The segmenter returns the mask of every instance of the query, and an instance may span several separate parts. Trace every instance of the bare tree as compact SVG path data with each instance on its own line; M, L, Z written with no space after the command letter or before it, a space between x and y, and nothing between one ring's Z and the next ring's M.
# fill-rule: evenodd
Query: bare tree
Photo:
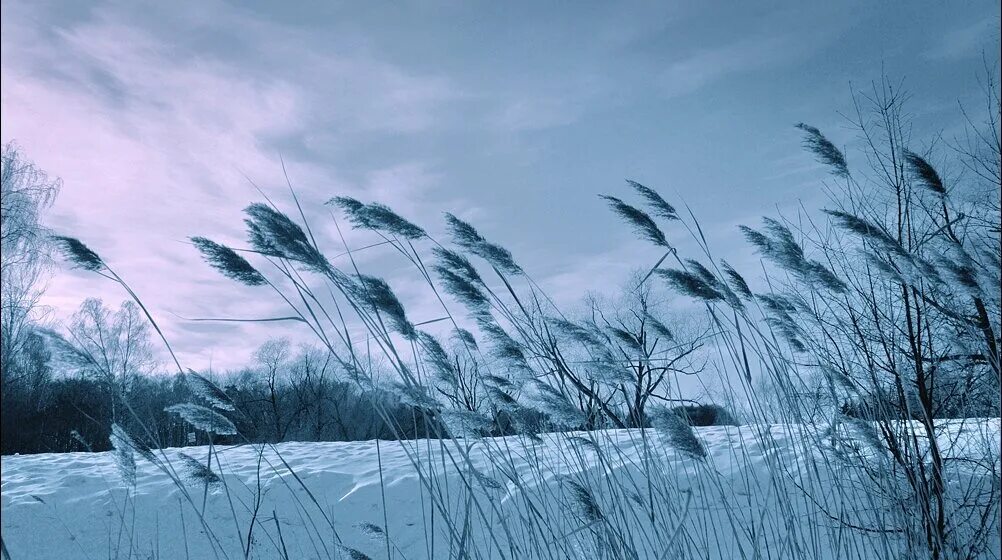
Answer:
M126 394L137 377L151 373L158 362L151 341L150 327L133 301L124 301L116 311L109 310L99 298L87 298L71 320L68 331L70 339L81 354L86 357L86 372L97 377L120 394Z
M703 347L703 341L710 336L710 330L695 317L688 317L688 324L669 318L665 299L657 295L653 284L638 276L634 276L619 301L608 305L593 297L590 301L591 322L618 359L618 364L606 364L624 372L616 386L624 407L626 424L630 427L642 427L647 425L646 409L652 400L695 403L679 394L677 380L672 384L673 375L697 376L704 369L699 352Z
M302 434L308 439L320 441L329 433L331 424L335 422L335 418L340 416L340 404L345 388L338 383L335 377L335 362L330 352L313 346L304 345L289 365L289 385L295 397L294 409L301 411Z
M38 320L38 302L43 290L41 283L49 263L46 251L46 231L40 222L41 212L52 204L60 188L60 180L48 178L45 172L24 158L15 144L9 143L3 147L0 180L2 187L0 194L0 370L4 390L10 382L15 382L33 368L29 365L23 364L32 324Z
M269 412L273 441L279 442L284 440L288 431L300 413L302 408L290 406L288 394L284 387L288 385L288 373L290 366L290 341L286 338L268 340L255 352L255 359L258 364L259 370L266 387L265 399Z
M451 349L442 356L451 364L448 375L439 377L434 384L434 389L448 404L453 409L474 412L480 411L486 404L485 391L485 386L482 379L482 366L476 356L466 348L466 337L471 336L466 331L457 331L451 338Z

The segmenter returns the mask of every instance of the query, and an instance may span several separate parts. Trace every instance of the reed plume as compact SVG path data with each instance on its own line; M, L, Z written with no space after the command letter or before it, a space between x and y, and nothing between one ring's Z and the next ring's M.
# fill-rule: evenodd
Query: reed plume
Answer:
M800 123L795 126L804 132L803 144L804 148L814 154L818 161L830 167L832 173L837 176L845 178L849 176L849 172L844 154L815 127L802 123Z
M258 286L266 283L264 276L259 272L245 259L229 247L198 236L189 238L207 263L227 277L249 286Z

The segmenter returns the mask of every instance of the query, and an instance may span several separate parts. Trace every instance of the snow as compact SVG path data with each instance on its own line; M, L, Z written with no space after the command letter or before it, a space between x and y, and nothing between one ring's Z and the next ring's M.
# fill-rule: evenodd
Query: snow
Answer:
M75 558L243 558L251 518L255 518L251 558L350 558L348 548L376 558L434 558L455 556L457 550L474 550L482 557L587 557L604 537L591 515L631 536L632 549L651 558L674 546L701 551L711 558L739 557L751 550L771 550L773 557L865 557L888 537L843 529L822 512L851 512L855 519L878 524L887 513L860 481L859 474L840 462L816 460L823 454L824 426L753 426L696 428L708 454L704 462L675 450L655 431L626 430L544 435L539 442L525 437L491 438L457 442L430 440L386 442L373 442L303 443L217 448L212 468L225 479L205 494L201 482L181 488L164 471L136 455L136 486L126 486L112 453L77 453L10 456L2 458L2 535L13 560ZM979 459L999 456L999 419L942 422L942 437L956 443L952 456ZM972 461L955 461L947 475L949 485L999 484ZM207 446L163 451L175 467L181 452L205 461ZM575 482L592 494L597 509L589 511L573 498ZM428 492L435 492L453 513L450 523L431 504ZM463 480L471 480L477 500L468 501ZM797 543L797 553L783 556L790 543ZM615 558L618 544L606 542ZM1000 550L997 537L990 550Z

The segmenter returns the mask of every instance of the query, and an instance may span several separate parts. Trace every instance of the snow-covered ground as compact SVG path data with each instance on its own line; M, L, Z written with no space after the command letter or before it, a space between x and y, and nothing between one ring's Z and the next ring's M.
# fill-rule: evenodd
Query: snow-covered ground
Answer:
M872 527L891 521L893 514L861 481L860 474L836 459L814 460L846 443L825 450L823 429L784 426L700 427L696 432L708 451L705 462L684 454L651 429L544 435L540 441L519 437L483 439L464 445L439 441L384 442L346 443L285 443L272 448L245 446L222 448L212 466L226 482L209 487L191 482L183 491L165 472L138 456L135 487L124 484L113 453L77 453L3 457L2 462L2 536L12 559L119 558L244 558L250 533L250 558L353 558L387 558L448 558L464 551L474 557L588 557L592 555L656 557L665 551L702 551L710 558L741 558L767 551L772 558L857 558L877 555L894 536L847 529L832 516ZM983 490L999 483L978 461L999 455L999 419L944 423L942 437L957 442L952 456L971 460L951 461L948 484ZM204 461L209 448L193 447L182 451ZM179 469L181 449L164 452ZM438 496L441 508L431 505L430 492ZM998 524L998 507L989 522ZM998 551L998 537L988 545Z

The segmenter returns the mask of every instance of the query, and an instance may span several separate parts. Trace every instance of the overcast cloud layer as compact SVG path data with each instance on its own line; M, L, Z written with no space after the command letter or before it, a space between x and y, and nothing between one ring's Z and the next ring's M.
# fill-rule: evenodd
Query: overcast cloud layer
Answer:
M795 122L814 123L841 145L853 141L839 112L850 108L850 84L865 88L884 71L911 90L917 137L954 134L958 103L978 104L984 52L997 65L999 7L992 2L775 3L766 8L702 2L619 5L576 4L547 9L532 3L415 2L410 4L234 2L161 3L3 2L2 23L2 140L17 140L26 155L65 184L46 222L58 232L80 237L116 268L152 307L188 367L235 367L270 335L303 336L288 327L193 323L179 317L264 317L283 313L269 293L235 286L204 265L186 239L197 234L242 247L242 207L262 199L252 182L280 204L289 202L282 163L331 254L341 253L343 245L321 203L340 193L382 202L438 234L443 210L469 218L488 236L504 244L558 301L570 305L590 289L616 287L634 267L652 264L658 258L612 217L595 194L623 191L626 177L642 182L692 206L721 255L752 264L733 227L779 209L822 204L821 171L800 149ZM116 304L124 296L114 287L80 271L61 270L52 278L45 300L59 321L91 294ZM376 250L367 252L406 301L415 322L436 310L400 267L387 266ZM355 231L347 243L358 248L371 238Z

